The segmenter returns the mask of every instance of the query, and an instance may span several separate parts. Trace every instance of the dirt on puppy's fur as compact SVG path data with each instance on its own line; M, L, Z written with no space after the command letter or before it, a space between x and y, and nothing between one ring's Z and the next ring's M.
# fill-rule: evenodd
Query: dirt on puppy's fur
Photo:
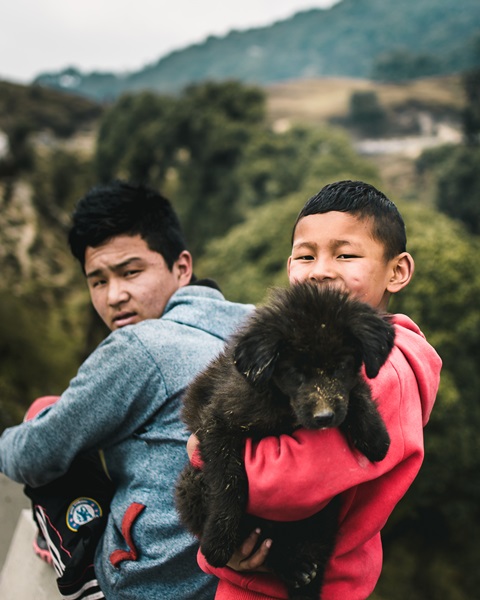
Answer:
M360 371L363 363L367 377L374 378L388 357L394 343L394 329L388 319L369 306L335 290L302 283L289 288L273 290L269 302L258 308L227 345L223 353L198 375L186 392L182 416L190 431L198 436L203 464L201 471L188 464L178 479L176 494L177 507L184 525L200 538L201 548L208 562L215 567L224 566L254 527L260 527L264 536L274 540L267 559L267 566L286 583L290 599L319 598L326 564L334 546L340 498L335 498L322 510L304 521L288 522L265 521L245 514L248 497L248 485L243 460L244 439L292 433L296 428L320 429L339 427L353 445L371 461L381 461L387 454L390 442L388 433L371 394L370 388Z

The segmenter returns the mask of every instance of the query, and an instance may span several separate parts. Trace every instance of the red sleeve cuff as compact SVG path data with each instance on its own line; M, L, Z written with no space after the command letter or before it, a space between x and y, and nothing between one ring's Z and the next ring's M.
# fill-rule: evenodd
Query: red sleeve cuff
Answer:
M197 446L194 451L191 457L190 458L190 462L191 464L195 469L202 470L204 463L201 456L199 447Z

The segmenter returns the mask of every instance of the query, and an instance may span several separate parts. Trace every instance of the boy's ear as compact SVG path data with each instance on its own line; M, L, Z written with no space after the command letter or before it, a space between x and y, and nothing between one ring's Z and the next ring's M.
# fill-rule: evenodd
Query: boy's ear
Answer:
M287 275L289 278L290 274L290 268L291 266L292 256L290 255L287 260L287 266L286 264L287 270Z
M185 250L180 253L173 266L177 274L179 282L180 288L189 284L192 277L193 269L192 262L192 257L189 251Z
M387 285L387 291L391 293L396 293L408 285L413 275L415 267L413 257L407 252L403 252L393 259L392 260L392 275Z

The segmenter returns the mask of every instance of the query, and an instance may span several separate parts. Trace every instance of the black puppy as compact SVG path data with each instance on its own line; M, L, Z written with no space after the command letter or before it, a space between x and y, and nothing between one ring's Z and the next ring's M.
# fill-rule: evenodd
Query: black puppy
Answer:
M248 485L242 455L245 438L259 439L268 435L288 434L298 427L313 429L339 427L353 445L371 461L380 461L386 456L390 442L388 432L372 398L370 388L359 372L363 363L368 377L375 378L394 345L394 329L386 317L382 317L372 308L338 291L306 284L297 284L288 289L277 289L268 303L255 311L246 324L233 338L219 357L197 377L187 390L182 416L190 431L197 435L204 465L201 471L187 464L178 481L176 493L177 506L183 523L199 538L206 560L215 567L224 566L254 527L260 527L264 536L273 540L266 564L286 583L290 598L319 598L325 566L334 546L340 498L332 500L324 509L308 519L288 523L270 522L245 515L248 496Z

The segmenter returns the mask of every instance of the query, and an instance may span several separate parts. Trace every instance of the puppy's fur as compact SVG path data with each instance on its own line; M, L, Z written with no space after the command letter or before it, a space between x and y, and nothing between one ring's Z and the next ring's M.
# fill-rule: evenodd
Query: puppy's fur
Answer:
M287 585L290 598L319 598L325 566L334 546L339 499L334 499L322 511L303 521L287 523L269 522L245 515L248 496L248 486L242 456L245 437L259 439L268 435L288 434L298 427L313 429L339 427L353 445L371 461L380 461L386 456L390 441L386 428L371 397L370 388L359 372L363 363L368 377L374 378L392 350L394 339L394 327L372 308L340 292L307 284L297 284L288 289L277 289L268 304L258 308L217 359L195 379L186 392L182 416L190 431L198 436L204 466L201 471L187 465L177 482L176 499L182 522L200 539L202 550L211 566L224 566L254 527L260 527L264 536L274 540L266 563Z

